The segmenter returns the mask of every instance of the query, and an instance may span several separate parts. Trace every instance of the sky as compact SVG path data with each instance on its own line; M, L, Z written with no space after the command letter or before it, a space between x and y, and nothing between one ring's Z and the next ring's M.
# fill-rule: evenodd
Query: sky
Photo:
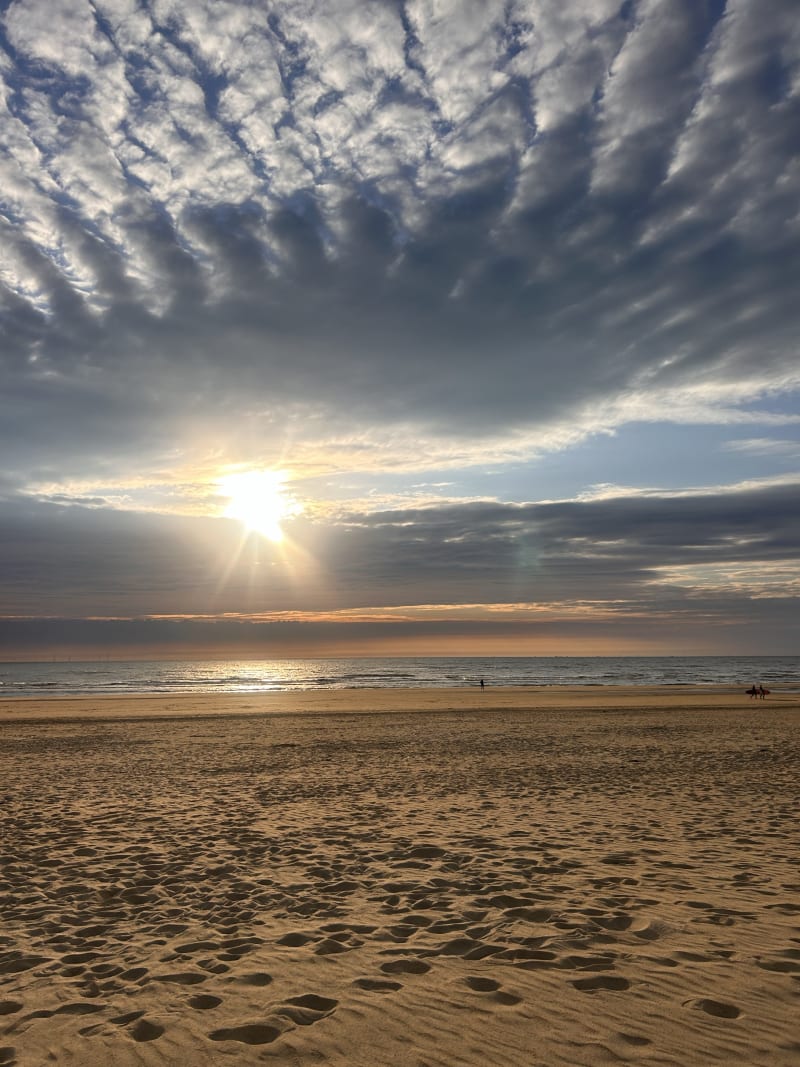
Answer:
M259 656L368 654L579 655L796 654L800 645L800 25L794 0L377 0L0 0L0 657L179 655Z

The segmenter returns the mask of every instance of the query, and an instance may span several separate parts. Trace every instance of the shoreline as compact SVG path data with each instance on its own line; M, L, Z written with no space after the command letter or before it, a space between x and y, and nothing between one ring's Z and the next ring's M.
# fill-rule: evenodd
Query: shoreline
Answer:
M363 715L517 711L535 713L557 712L656 711L739 711L748 707L765 711L777 705L783 710L800 709L800 693L772 689L766 700L750 699L744 688L718 685L702 686L688 684L656 686L600 686L594 685L489 687L482 691L477 687L409 688L368 688L230 693L172 693L28 695L0 697L0 722L84 720L215 718L302 715Z

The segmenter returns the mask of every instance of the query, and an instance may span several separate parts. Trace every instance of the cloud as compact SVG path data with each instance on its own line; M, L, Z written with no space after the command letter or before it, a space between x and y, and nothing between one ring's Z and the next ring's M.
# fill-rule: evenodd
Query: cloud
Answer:
M61 616L77 612L86 617L187 616L256 616L275 621L312 621L334 615L339 622L353 622L353 612L369 615L377 625L392 620L397 609L415 610L422 621L445 604L485 623L492 610L497 621L520 622L520 613L535 611L542 621L582 617L600 629L607 615L679 620L693 611L723 627L732 619L754 619L795 589L800 532L796 516L797 483L701 494L622 496L544 503L512 504L484 501L346 514L337 521L299 517L285 524L287 539L278 546L243 533L231 520L110 512L88 500L86 507L7 500L0 523L0 553L5 613L23 617Z
M196 450L198 439L230 460L333 439L346 427L383 450L408 455L408 441L475 440L540 443L637 419L702 420L747 409L797 385L795 277L799 268L797 28L790 0L776 0L765 19L749 5L570 4L371 4L276 4L268 11L243 3L133 5L122 0L17 3L6 9L1 73L4 110L2 301L5 313L0 444L20 482L57 467L65 478L110 464L156 463L176 450Z
M800 441L788 439L770 438L746 438L729 441L726 445L727 450L736 453L741 453L746 455L775 457L793 462L800 460Z

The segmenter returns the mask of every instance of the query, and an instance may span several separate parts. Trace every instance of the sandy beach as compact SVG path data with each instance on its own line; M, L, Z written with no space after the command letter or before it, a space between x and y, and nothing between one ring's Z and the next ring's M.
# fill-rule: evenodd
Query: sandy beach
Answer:
M359 1067L585 1067L612 1064L740 1064L744 1067L795 1067L800 1061L800 696L777 692L753 702L739 689L661 689L372 690L209 697L74 698L0 701L0 1065L104 1067L137 1065L326 1064Z

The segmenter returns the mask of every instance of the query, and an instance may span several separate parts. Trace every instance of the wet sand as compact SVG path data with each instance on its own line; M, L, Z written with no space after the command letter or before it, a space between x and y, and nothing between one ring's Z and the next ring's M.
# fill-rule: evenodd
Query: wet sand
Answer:
M96 698L0 701L0 1065L97 1065L335 1064L350 1067L549 1067L553 1065L740 1063L749 1067L796 1067L800 1059L799 697L785 692L751 702L741 689L382 690L213 697Z

